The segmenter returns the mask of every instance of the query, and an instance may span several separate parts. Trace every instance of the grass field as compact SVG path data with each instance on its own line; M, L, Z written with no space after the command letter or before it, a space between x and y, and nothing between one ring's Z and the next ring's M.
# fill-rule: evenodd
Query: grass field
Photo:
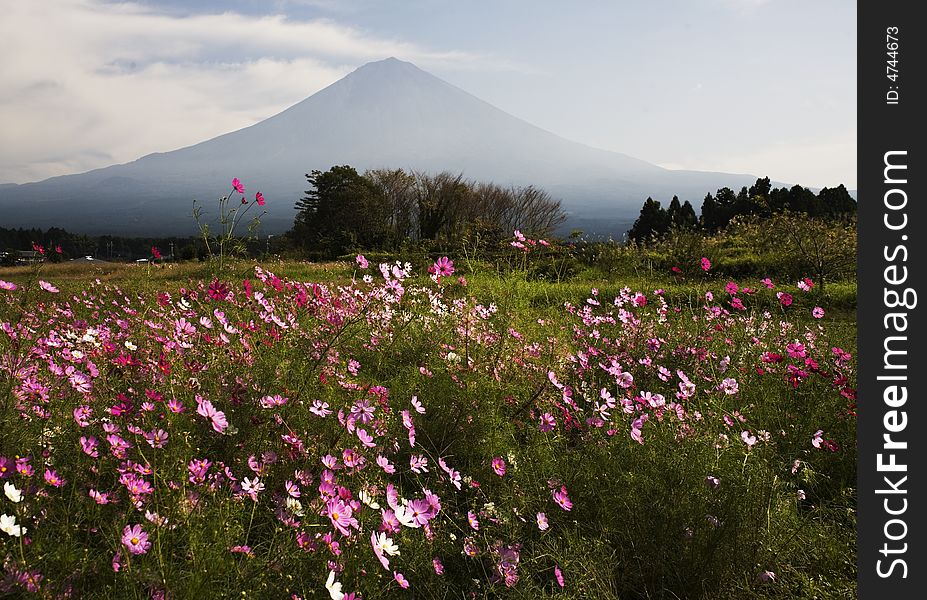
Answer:
M589 269L559 283L530 278L526 272L459 260L454 264L417 265L295 262L234 263L217 279L207 263L152 265L89 264L0 269L0 520L1 595L13 597L138 598L851 598L856 596L855 513L855 281L837 281L802 292L794 281L730 281L702 273L684 279L656 274L609 278Z

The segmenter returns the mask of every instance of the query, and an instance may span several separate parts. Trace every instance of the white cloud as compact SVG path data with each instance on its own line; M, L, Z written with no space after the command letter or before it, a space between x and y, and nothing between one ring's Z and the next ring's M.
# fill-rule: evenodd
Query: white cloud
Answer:
M399 40L383 38L327 20L292 20L280 15L254 17L233 13L180 17L162 13L136 3L109 4L98 0L0 1L0 120L0 182L22 182L129 161L151 152L170 150L253 124L293 104L333 82L362 63L395 55L423 66L469 68L486 60L471 53L436 52Z

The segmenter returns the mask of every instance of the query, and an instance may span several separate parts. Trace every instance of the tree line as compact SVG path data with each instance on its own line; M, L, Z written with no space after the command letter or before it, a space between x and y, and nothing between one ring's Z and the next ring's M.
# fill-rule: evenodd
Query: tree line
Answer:
M638 218L628 233L628 239L640 243L665 235L673 229L692 229L713 233L722 230L739 217L768 218L780 213L793 213L826 220L842 219L856 214L857 204L843 184L833 188L823 188L816 194L807 188L797 185L790 188L772 188L770 178L759 179L748 189L745 185L738 194L726 187L719 189L714 195L708 194L703 201L700 214L696 216L694 209L688 201L682 204L675 195L666 210L659 201L649 198L644 202Z
M497 243L509 237L516 228L533 235L548 235L566 218L561 205L546 192L533 186L506 186L463 179L463 175L446 172L435 174L397 169L369 170L361 174L347 164L324 171L315 170L305 176L312 187L296 204L297 213L293 228L287 235L295 247L336 257L355 248L391 250L409 242L446 247L465 239L488 245Z

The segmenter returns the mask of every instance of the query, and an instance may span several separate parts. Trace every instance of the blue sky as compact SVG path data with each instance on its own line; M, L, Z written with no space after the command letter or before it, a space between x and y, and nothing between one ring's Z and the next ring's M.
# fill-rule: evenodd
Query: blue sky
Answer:
M148 153L181 147L257 122L301 100L364 63L391 56L407 60L518 117L573 140L638 157L668 167L751 173L810 186L856 185L856 3L843 0L624 0L572 2L525 1L361 0L202 1L0 0L0 182L22 182L129 161Z

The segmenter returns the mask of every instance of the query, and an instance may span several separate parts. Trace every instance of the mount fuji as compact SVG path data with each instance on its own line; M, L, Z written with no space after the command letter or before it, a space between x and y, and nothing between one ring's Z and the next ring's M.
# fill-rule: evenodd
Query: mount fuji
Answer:
M405 168L435 173L447 170L473 180L516 185L532 184L548 191L569 214L566 228L578 227L590 233L619 235L633 221L648 195L665 202L676 195L698 207L706 194L725 186L736 190L757 180L752 175L671 170L619 153L598 149L565 139L519 119L408 63L392 58L365 65L295 105L256 124L182 149L148 155L131 162L33 183L0 185L0 227L61 227L78 233L126 235L186 235L195 233L191 212L194 198L209 214L217 197L226 194L232 177L239 177L252 193L260 189L268 200L261 228L266 234L289 230L295 215L294 205L308 187L304 174L346 163L361 171L376 168Z

